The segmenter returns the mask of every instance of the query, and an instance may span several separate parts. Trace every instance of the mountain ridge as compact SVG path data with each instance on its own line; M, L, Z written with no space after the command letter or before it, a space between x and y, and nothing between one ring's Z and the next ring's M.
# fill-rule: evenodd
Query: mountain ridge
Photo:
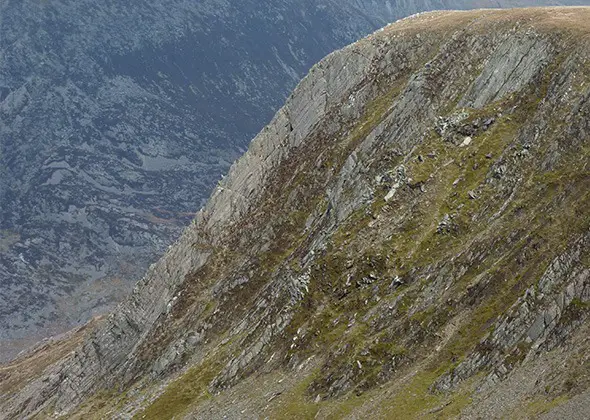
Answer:
M249 141L272 116L290 90L317 60L330 52L395 19L424 9L547 4L555 1L379 1L375 0L333 1L286 0L273 2L210 0L197 3L184 0L153 0L123 4L84 1L48 2L2 0L0 34L0 140L0 359L4 360L40 338L59 333L104 312L128 293L136 281L190 221L222 174L245 149ZM572 0L558 3L578 4L583 1Z
M367 16L353 16L341 6L326 1L323 9L311 2L302 2L297 10L285 2L276 2L263 11L259 2L232 3L224 1L191 2L158 0L124 5L83 2L42 3L2 1L2 65L0 72L2 137L0 199L0 276L2 283L0 295L0 359L9 355L12 340L37 340L39 334L53 334L101 313L128 293L134 282L191 220L217 180L279 105L289 88L310 65L332 50L377 27ZM263 48L255 45L263 37L266 41ZM262 86L257 75L267 80Z
M588 369L584 336L590 292L588 194L588 19L590 8L556 9L430 13L402 20L328 57L316 65L225 178L181 238L138 284L130 298L89 333L81 347L21 389L9 389L3 408L7 416L69 414L119 406L119 415L157 418L184 415L196 417L258 417L265 410L272 417L405 413L409 416L508 415L524 408L536 416L588 388L587 376L567 376ZM516 372L530 378L530 371L548 358L550 368L527 390L517 393L507 384ZM559 350L571 366L561 372L550 356ZM515 394L508 403L484 397L504 391ZM252 385L265 390L256 396L247 392ZM99 394L114 389L128 394Z

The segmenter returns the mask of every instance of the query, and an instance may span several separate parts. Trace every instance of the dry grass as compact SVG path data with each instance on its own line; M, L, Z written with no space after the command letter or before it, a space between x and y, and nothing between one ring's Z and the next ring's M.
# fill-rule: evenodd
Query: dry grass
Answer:
M51 365L62 359L79 345L100 320L102 318L95 318L78 329L73 330L61 336L49 339L48 341L40 344L12 362L5 365L0 365L0 396L16 392L35 378L41 375L46 368Z
M400 20L386 27L383 32L389 35L393 35L397 33L413 33L455 30L468 26L474 29L489 30L492 26L503 25L526 25L538 30L554 30L565 31L574 30L578 33L590 34L590 7L580 6L576 7L554 7L510 9L484 9L465 11L437 11L424 13Z

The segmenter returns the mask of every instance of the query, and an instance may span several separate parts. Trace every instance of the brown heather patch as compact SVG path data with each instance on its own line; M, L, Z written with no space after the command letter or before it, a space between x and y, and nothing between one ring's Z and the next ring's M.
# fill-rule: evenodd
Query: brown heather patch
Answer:
M101 321L101 317L96 317L83 326L57 337L51 338L46 342L38 345L22 356L11 362L5 365L0 365L0 396L15 393L33 379L40 376L45 369L65 357L79 346L87 336Z

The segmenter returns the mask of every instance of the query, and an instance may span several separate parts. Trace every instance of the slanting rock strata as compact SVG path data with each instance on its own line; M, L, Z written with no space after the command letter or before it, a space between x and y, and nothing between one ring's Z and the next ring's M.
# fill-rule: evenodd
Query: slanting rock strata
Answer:
M5 389L0 407L7 418L66 414L70 416L113 416L215 418L311 416L315 417L463 417L538 415L586 390L590 382L585 334L590 307L590 190L588 121L590 114L590 8L430 13L402 20L330 56L315 66L218 187L189 228L137 285L132 295L94 329L79 348L25 384ZM527 388L511 392L520 377Z

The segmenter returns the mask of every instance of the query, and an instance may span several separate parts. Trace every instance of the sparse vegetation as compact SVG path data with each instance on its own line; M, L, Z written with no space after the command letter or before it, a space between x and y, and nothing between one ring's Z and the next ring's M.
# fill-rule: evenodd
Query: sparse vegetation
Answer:
M192 405L197 404L204 399L210 398L209 388L209 384L219 372L222 366L220 360L206 359L198 365L191 368L167 386L165 391L146 407L147 408L135 416L136 419L152 419L157 420L172 419L182 415Z
M364 103L352 113L342 112L340 104L326 111L328 115L298 149L286 151L283 163L274 169L260 197L242 219L228 225L217 246L192 246L200 252L210 253L208 264L187 277L175 306L140 345L147 365L180 337L175 331L198 331L203 345L185 352L183 363L196 354L206 357L182 373L176 364L165 373L178 375L137 418L171 418L192 413L207 401L222 397L210 394L246 380L270 392L258 408L272 413L271 418L340 418L350 415L362 418L365 413L394 418L453 418L479 397L474 391L490 375L499 382L510 370L526 368L529 358L547 350L535 344L530 324L539 318L548 330L544 317L572 278L568 270L588 269L588 253L580 252L547 276L553 288L538 294L540 280L557 257L572 255L572 247L590 230L590 197L587 147L563 138L564 122L561 89L564 82L555 78L556 69L565 62L559 54L552 65L539 67L539 74L481 109L455 108L468 85L445 85L446 69L431 69L422 85L417 83L420 119L410 120L418 129L407 129L403 148L388 136L399 127L392 111L418 68L389 73L373 70L362 84ZM531 415L542 413L565 401L585 384L585 368L579 376L568 373L546 398L531 394L506 411L525 407ZM555 323L566 336L589 315L590 304L577 295L564 311L555 311ZM451 126L448 138L434 129L440 111L467 116ZM264 374L280 369L296 377L284 388ZM493 38L471 48L483 64ZM382 123L385 134L372 140L370 147L362 142ZM477 70L455 69L469 83L477 77ZM559 347L563 337L555 338L548 333L543 343ZM360 164L351 168L344 164L353 151ZM431 40L430 54L437 55L441 45ZM97 395L96 405L114 397ZM424 69L423 57L411 65ZM227 340L222 349L217 345L222 336ZM226 374L229 361L235 369ZM581 357L576 366L587 366ZM568 120L572 131L577 123Z

